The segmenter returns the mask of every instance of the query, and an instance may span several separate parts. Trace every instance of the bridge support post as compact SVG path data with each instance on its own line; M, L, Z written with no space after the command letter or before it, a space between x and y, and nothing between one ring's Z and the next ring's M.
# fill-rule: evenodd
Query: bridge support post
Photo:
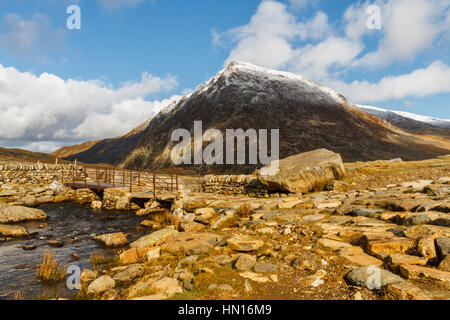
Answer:
M156 201L156 175L157 174L153 173L153 196Z

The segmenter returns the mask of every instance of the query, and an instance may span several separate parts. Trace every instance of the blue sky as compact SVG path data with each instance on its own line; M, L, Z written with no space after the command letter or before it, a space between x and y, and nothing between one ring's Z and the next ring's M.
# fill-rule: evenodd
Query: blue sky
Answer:
M373 1L329 0L226 0L14 0L4 0L0 5L0 145L48 151L63 145L124 134L168 104L212 77L230 60L239 59L265 67L302 74L323 83L347 96L353 102L450 119L450 31L449 0L377 0ZM81 8L81 30L68 30L66 8L74 3ZM371 5L376 5L380 10L381 29L368 29L367 20L372 17L366 10Z

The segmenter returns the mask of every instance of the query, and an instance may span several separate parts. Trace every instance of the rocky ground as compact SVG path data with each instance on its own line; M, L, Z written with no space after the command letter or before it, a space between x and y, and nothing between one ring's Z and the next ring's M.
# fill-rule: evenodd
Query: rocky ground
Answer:
M327 186L328 191L319 191L301 195L287 194L274 194L262 198L182 192L168 211L162 203L152 201L136 213L146 217L139 228L147 230L147 235L130 244L125 234L105 234L95 238L101 245L122 248L115 258L94 263L91 270L83 270L81 277L82 289L78 295L79 299L296 299L374 300L379 299L450 299L450 156L418 162L386 161L346 164L346 177ZM24 213L15 207L3 205L0 211L0 232L4 240L26 230L15 230L11 216L24 218L39 217L38 211ZM9 214L7 210L15 211L15 215Z

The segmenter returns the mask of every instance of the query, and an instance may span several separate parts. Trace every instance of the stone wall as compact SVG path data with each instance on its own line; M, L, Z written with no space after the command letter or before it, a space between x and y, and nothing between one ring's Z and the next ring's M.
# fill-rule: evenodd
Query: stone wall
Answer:
M233 195L246 194L250 196L264 196L268 193L264 188L259 182L255 176L251 175L208 175L204 177L202 184L203 191L209 193L229 195Z
M62 173L64 177L64 181L71 181L73 173L74 172L76 177L80 177L84 176L83 166L75 166L72 164L56 165L52 164L32 163L6 162L0 162L0 184L6 184L10 183L15 184L49 184L55 181L61 181Z

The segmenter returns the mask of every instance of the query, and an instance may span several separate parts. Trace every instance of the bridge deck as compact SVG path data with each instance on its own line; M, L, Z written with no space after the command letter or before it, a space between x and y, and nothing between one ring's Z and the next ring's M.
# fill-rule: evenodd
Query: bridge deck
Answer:
M66 183L63 185L76 189L92 189L103 190L109 188L128 188L130 187L115 184L111 184L100 182L73 182L75 183L71 182L70 183Z

